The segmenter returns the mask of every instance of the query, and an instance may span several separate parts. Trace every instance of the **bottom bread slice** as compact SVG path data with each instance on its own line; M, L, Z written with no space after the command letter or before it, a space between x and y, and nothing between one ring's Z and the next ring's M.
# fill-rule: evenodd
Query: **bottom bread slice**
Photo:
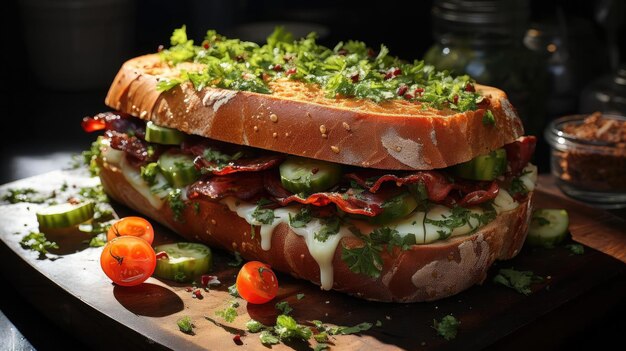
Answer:
M469 235L459 236L429 244L411 246L408 250L395 249L390 253L386 250L382 250L383 267L379 278L373 278L352 272L341 257L341 245L350 248L363 246L363 241L357 237L348 236L342 237L332 259L333 284L332 289L369 300L392 302L408 302L431 301L454 295L484 281L488 270L496 259L509 259L518 254L524 242L532 212L532 191L514 210L499 213L495 219ZM261 235L251 235L251 225L221 202L195 201L197 205L187 206L178 220L168 205L157 209L129 183L118 168L103 162L100 168L100 179L106 193L114 200L168 227L187 240L203 242L214 248L238 252L245 260L257 260L267 263L274 269L320 285L320 267L309 251L304 238L296 234L285 222L276 226L271 236L271 246L269 250L261 249Z

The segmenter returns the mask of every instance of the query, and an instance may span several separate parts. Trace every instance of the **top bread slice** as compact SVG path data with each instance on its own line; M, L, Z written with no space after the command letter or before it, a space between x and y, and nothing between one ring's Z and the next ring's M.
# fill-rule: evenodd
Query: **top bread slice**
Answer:
M198 92L189 81L163 93L156 88L159 80L177 77L181 70L199 70L198 64L188 63L172 67L163 62L157 53L131 59L123 64L108 92L105 102L109 107L164 126L212 139L284 153L362 167L395 170L426 170L443 168L469 160L478 155L487 153L513 141L524 134L522 123L503 91L493 87L476 85L476 90L490 101L488 106L474 111L459 112L448 109L440 110L401 100L392 100L377 104L371 101L345 98L327 98L317 86L287 79L271 82L272 95L215 88L205 88ZM496 124L484 123L483 117L487 109L493 113Z

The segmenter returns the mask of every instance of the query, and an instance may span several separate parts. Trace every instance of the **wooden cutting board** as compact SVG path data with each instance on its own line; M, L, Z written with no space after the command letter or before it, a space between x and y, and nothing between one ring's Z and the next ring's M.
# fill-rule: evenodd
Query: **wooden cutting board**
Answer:
M112 284L100 269L99 258L102 248L89 248L80 237L58 242L62 249L44 259L35 252L24 250L18 242L30 231L37 231L35 212L41 205L22 203L0 205L0 266L12 285L33 304L48 316L88 345L97 349L109 349L123 345L127 348L192 350L201 349L230 349L267 350L256 334L246 332L244 325L251 318L272 326L278 313L274 307L275 302L287 301L293 309L292 315L301 325L316 319L330 325L352 326L364 322L373 323L373 328L358 335L340 335L331 340L331 350L356 349L455 349L472 350L497 345L514 345L515 340L549 337L542 346L558 343L558 330L538 328L543 320L555 320L564 331L573 321L567 307L583 295L603 291L600 302L584 305L591 311L604 311L611 308L612 299L622 299L626 291L624 284L614 284L626 281L625 251L626 222L598 210L554 196L544 191L537 191L537 207L565 208L569 211L574 239L608 252L604 253L587 246L583 255L575 255L563 246L552 249L525 249L513 260L496 263L485 282L455 296L435 302L407 304L376 303L364 301L338 293L322 291L316 286L279 273L280 288L278 297L271 303L263 305L248 305L239 298L238 316L232 324L215 315L216 311L226 308L233 299L227 292L227 287L233 284L238 268L227 266L234 259L229 253L214 252L215 274L222 283L203 293L202 299L194 298L187 290L191 285L177 284L152 278L137 287L122 287ZM62 170L0 186L0 198L11 188L32 188L42 193L50 193L66 184L69 193L81 187L98 185L98 178L90 178L81 170ZM526 296L491 281L500 267L532 271L545 279L534 286L532 294ZM437 335L432 326L434 318L438 320L450 313L461 322L457 337L449 342ZM155 244L180 240L175 234L157 224ZM189 315L195 326L193 336L179 332L176 320ZM303 342L283 343L272 346L272 350L314 348L315 342ZM131 214L126 208L114 205L119 217ZM240 334L243 345L234 344L233 334ZM297 299L296 294L304 294L303 299Z

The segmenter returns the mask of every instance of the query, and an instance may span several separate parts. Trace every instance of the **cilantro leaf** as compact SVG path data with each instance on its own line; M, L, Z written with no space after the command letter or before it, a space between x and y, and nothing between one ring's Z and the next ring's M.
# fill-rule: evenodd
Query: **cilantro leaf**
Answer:
M288 315L289 313L293 311L293 308L289 305L287 301L281 301L283 302L276 303L275 306L276 309L282 312L282 314Z
M362 247L357 247L349 248L344 244L342 244L342 251L341 258L348 266L351 271L358 274L363 274L372 278L379 278L383 264L381 255L382 247L379 245L372 244L371 240L367 239Z
M543 281L542 277L534 275L533 271L519 271L512 269L500 269L497 275L493 279L494 283L500 284L516 290L516 291L525 295L532 293L531 284L534 283Z
M190 317L188 315L177 320L177 324L179 328L179 330L187 334L193 335L193 331L194 325Z
M167 197L167 202L174 216L174 220L178 221L182 221L182 214L186 207L185 203L182 199L182 193L181 189L172 189L169 193Z
M312 215L310 210L309 207L303 207L301 208L300 208L299 212L293 216L289 213L289 223L292 228L298 228L305 227L312 219Z
M574 243L573 244L569 244L565 246L568 250L569 249L572 254L580 255L584 254L584 246L580 244Z
M491 125L491 126L495 125L496 121L492 111L490 110L486 110L485 114L483 116L482 121L483 125Z
M318 232L314 233L314 238L318 241L323 242L327 241L330 236L338 233L340 229L340 225L341 223L338 217L333 217L325 221L325 225L321 227L321 228Z
M268 327L261 323L253 319L252 319L247 322L246 323L246 328L249 332L254 333L256 333L268 328Z
M279 338L272 334L272 332L267 330L263 330L259 336L259 337L261 341L264 345L270 345L279 344L280 342Z
M261 199L257 204L257 206L253 212L252 217L258 222L265 224L272 224L275 218L274 211L273 209L265 208L261 207L267 204L272 202L266 199Z
M437 331L438 335L442 336L445 340L450 340L454 339L457 335L458 328L461 323L452 315L448 315L443 317L441 321L433 320L433 328Z
M215 314L221 317L226 321L230 323L232 323L238 315L236 308L240 305L236 302L231 302L229 306L227 308L220 310L216 310Z
M20 244L23 248L28 249L39 252L40 256L45 256L48 252L49 249L59 249L59 246L54 242L48 241L44 233L38 232L32 232L27 235L21 239Z
M280 340L298 339L305 340L310 339L312 335L312 331L308 327L298 324L292 317L285 315L280 315L277 317L276 324L274 330Z

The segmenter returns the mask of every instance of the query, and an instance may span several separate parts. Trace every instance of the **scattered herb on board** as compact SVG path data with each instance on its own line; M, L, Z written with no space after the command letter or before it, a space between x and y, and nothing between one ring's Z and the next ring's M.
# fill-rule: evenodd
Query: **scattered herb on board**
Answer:
M100 146L104 136L99 136L91 145L90 149L82 152L80 156L77 157L74 166L76 168L80 167L81 163L87 166L91 176L97 176L99 173L99 168L97 164L97 159L101 153Z
M457 336L458 328L461 323L454 316L450 315L446 315L440 320L442 321L433 320L433 328L437 331L438 335L442 336L445 340L452 340Z
M514 269L500 269L497 275L493 278L494 283L500 284L516 290L517 291L525 295L532 293L531 286L533 283L537 283L543 281L542 277L534 275L533 271L518 271Z
M293 309L290 305L289 305L287 301L282 301L275 304L275 308L283 314L287 315L294 310Z
M188 315L177 320L177 324L181 332L183 332L187 334L193 335L194 333L193 331L194 325L190 317Z
M296 296L297 300L300 300L304 298L305 296L305 294L303 293L298 293Z
M54 242L48 241L44 233L38 232L31 232L21 239L20 244L23 248L39 252L40 256L45 256L48 252L49 249L59 249L59 246Z
M222 310L219 310L215 312L215 314L221 317L226 321L230 323L232 323L238 315L236 308L239 307L239 303L235 301L231 301L229 306Z
M238 292L236 285L237 284L234 284L228 287L228 293L232 296L238 298L240 298L241 297Z
M580 244L574 243L570 244L567 244L565 247L570 250L571 254L580 255L584 254L584 246Z
M249 91L267 94L272 93L272 82L279 80L294 80L318 86L327 98L352 98L376 101L400 100L418 103L439 109L446 108L459 111L476 110L484 98L475 91L473 79L466 75L453 77L448 71L436 71L434 67L419 60L408 62L390 55L387 47L383 45L376 51L359 41L339 42L333 49L317 44L316 33L311 33L304 38L295 40L292 34L279 27L268 37L265 45L225 37L212 30L208 30L201 45L194 45L194 41L188 38L185 26L174 30L170 39L171 47L160 52L162 60L173 66L183 62L194 62L204 65L202 69L182 72L179 77L159 80L156 90L167 91L188 80L197 90L210 87Z
M33 203L39 204L44 202L54 196L45 196L37 191L31 188L12 188L8 189L8 193L3 196L1 200L14 204L22 202Z

